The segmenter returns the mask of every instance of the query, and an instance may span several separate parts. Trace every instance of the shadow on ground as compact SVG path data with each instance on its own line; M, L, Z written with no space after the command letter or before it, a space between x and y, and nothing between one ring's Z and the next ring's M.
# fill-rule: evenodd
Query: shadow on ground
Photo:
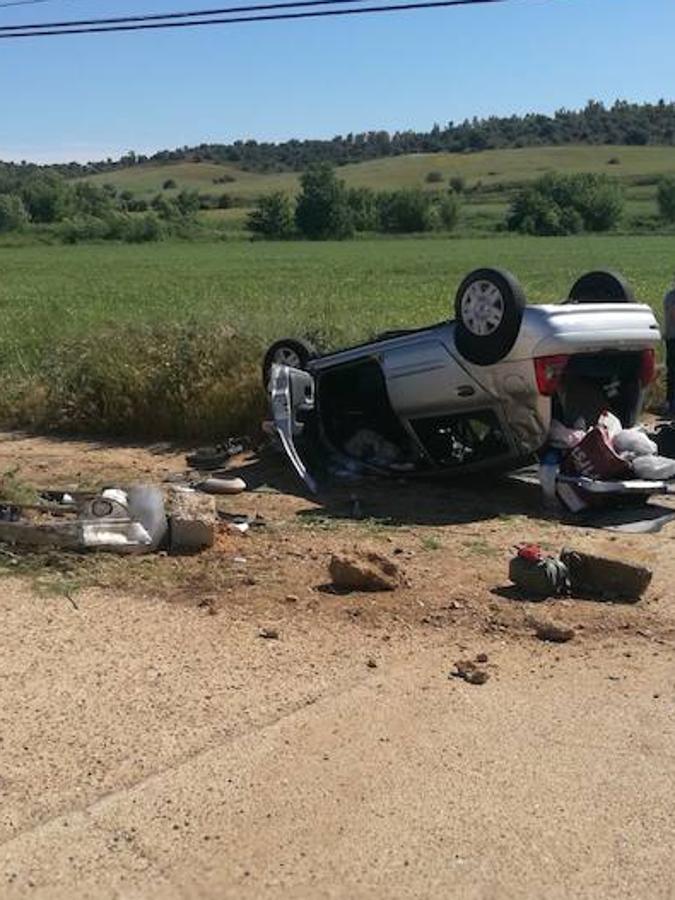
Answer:
M266 452L231 465L227 470L228 477L242 477L253 492L275 491L313 500L319 507L299 511L298 517L311 518L321 517L342 520L374 519L390 525L449 525L475 522L502 516L519 516L546 517L542 510L539 486L509 482L503 478L491 478L483 474L465 477L462 482L446 478L406 479L369 476L343 482L335 480L324 485L318 495L312 495L286 463L283 457L275 453Z

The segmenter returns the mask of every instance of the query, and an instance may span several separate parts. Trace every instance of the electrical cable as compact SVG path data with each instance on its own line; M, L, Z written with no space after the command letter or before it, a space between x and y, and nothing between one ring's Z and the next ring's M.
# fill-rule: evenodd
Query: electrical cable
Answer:
M432 0L347 9L341 9L254 16L232 16L232 13L324 5L361 2L361 0L298 0L298 2L285 2L238 7L210 11L177 13L119 18L110 20L102 19L22 25L0 26L0 39L36 36L55 36L61 34L84 34L189 27L258 21L270 21L317 17L338 16L404 10L467 6L507 2L507 0ZM178 18L218 14L218 18L202 18L197 21L173 21ZM111 24L126 22L134 24Z

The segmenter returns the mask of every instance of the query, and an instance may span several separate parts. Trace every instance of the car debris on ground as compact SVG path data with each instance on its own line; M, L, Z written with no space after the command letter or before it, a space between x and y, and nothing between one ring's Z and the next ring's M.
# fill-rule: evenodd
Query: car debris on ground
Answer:
M213 545L219 516L214 495L196 490L186 484L153 485L137 484L129 486L109 487L97 492L48 490L37 493L37 502L29 504L0 501L0 543L35 549L60 549L73 552L95 551L122 554L143 554L165 549L177 553L199 552Z
M529 599L544 599L551 597L569 596L618 602L637 602L643 595L652 580L652 572L646 567L570 549L564 549L558 558L544 553L538 545L523 545L509 563L509 576L514 585L521 589Z

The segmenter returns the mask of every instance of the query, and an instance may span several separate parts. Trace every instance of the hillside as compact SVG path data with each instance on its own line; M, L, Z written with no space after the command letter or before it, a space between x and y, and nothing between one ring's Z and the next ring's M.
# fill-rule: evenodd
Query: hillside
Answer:
M418 186L428 190L444 189L451 177L462 177L466 187L460 224L462 232L477 233L492 230L503 220L508 203L519 185L548 171L606 173L619 180L624 188L627 200L628 226L633 229L650 228L656 212L655 198L657 180L664 175L675 175L675 147L587 146L582 145L495 150L470 153L419 153L340 166L337 173L350 186L386 190ZM258 196L274 190L296 193L300 175L290 172L269 174L245 171L235 165L204 162L166 162L137 164L86 178L98 184L109 183L147 199L159 193L171 196L184 189L197 190L200 194L227 195L235 208L205 212L206 218L219 220L223 227L236 230L242 229L246 213ZM440 181L429 183L425 179L430 172L440 173ZM163 192L163 184L170 179L175 183L175 188Z
M547 171L604 172L625 181L628 186L639 186L636 182L651 180L665 174L675 174L675 147L650 147L610 146L565 146L496 150L471 153L418 153L341 166L338 173L348 185L387 189L425 185L425 177L431 171L439 171L445 180L460 175L471 185L478 181L488 191L532 179ZM174 179L178 190L186 188L209 193L227 193L244 201L251 201L261 194L274 190L296 191L299 175L288 172L270 174L245 171L235 165L203 162L168 162L139 164L86 178L98 184L110 183L139 195L153 195L161 190L165 180ZM234 179L225 183L214 183L224 177Z

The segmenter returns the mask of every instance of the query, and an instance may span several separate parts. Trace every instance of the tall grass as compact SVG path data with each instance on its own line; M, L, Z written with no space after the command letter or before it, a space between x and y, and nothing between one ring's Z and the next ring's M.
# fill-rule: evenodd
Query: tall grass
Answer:
M507 236L488 240L368 240L335 244L283 243L162 244L147 246L14 247L0 249L0 425L99 434L207 438L256 429L265 409L258 368L265 345L275 338L293 334L311 336L327 348L358 341L386 328L422 325L450 317L455 286L468 270L483 265L505 266L520 278L532 303L564 298L574 279L585 270L600 267L619 268L632 280L640 298L652 303L660 314L661 299L675 272L672 237L584 237L544 239Z
M170 324L149 326L123 327L65 341L43 351L39 368L21 377L5 370L0 381L0 418L7 426L102 435L188 438L257 432L265 407L258 366L259 348L250 338L241 337L222 324L211 328L195 325Z

